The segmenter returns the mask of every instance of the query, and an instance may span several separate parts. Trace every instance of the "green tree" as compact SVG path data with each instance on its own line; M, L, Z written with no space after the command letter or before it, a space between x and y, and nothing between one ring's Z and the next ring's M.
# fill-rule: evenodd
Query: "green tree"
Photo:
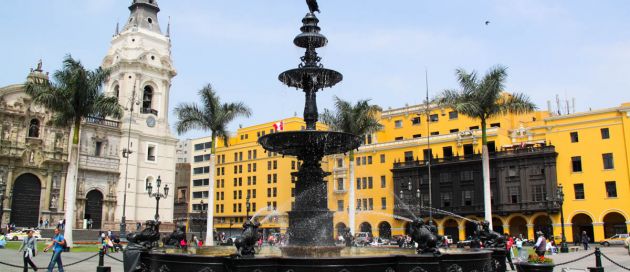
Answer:
M26 93L32 97L34 103L44 106L52 112L51 124L60 127L71 127L72 142L70 148L70 155L65 187L65 195L66 211L65 215L66 223L64 236L70 247L73 243L72 232L75 221L75 207L81 124L86 117L112 117L118 119L122 117L123 111L116 97L105 96L101 89L103 84L110 74L110 70L99 68L92 70L86 70L80 62L67 55L63 61L63 68L53 74L53 81L38 78L34 78L26 82Z
M216 148L216 141L219 137L224 142L227 147L229 135L227 128L228 124L236 118L240 116L250 117L251 113L251 109L241 102L235 103L227 103L221 104L220 98L209 83L198 92L202 102L200 106L195 103L180 103L174 110L178 120L175 124L178 134L182 134L191 130L211 131L211 154L209 174L210 180L208 189L209 191L207 217L207 231L205 244L210 246L214 245L213 235L214 177L214 160Z
M517 93L510 94L503 92L505 83L507 76L506 67L498 65L492 68L480 80L475 71L468 73L461 68L456 70L456 75L460 86L460 90L444 90L437 99L438 105L448 107L468 117L480 120L481 124L482 138L482 162L484 197L485 218L490 224L492 228L492 222L489 159L487 143L486 123L488 119L509 113L514 114L521 114L534 111L536 107L525 94Z
M322 123L328 125L331 130L335 131L348 133L361 136L371 134L383 129L383 125L379 123L378 113L383 110L378 106L369 104L369 100L360 100L354 105L347 101L341 99L335 96L334 98L335 104L334 112L326 108L320 118ZM353 234L355 233L355 211L356 207L355 200L354 154L355 150L350 150L349 153L349 213L348 217L349 219L348 226Z

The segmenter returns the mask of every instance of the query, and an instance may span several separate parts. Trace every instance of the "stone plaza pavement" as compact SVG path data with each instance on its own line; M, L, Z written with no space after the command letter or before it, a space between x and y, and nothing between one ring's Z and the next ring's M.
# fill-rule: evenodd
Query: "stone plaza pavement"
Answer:
M630 256L627 249L623 247L600 247L601 252L611 259L625 267L630 268ZM591 255L591 256L573 263L555 267L554 272L573 271L588 271L588 267L595 267L595 255ZM559 264L570 261L594 252L595 248L592 244L589 250L585 251L580 247L580 251L567 253L551 255L547 255L545 256L553 259L555 264ZM606 272L627 271L619 267L607 260L602 256L602 265Z
M88 272L95 271L98 264L98 256L97 256L88 260L68 267L64 266L64 271L73 272ZM21 256L18 252L14 250L0 249L0 262L8 263L16 265L23 265L23 261ZM69 252L62 254L62 261L64 264L69 264L89 257L95 254L91 252ZM34 259L34 263L38 266L38 271L46 271L46 268L52 256L51 252L44 253L40 251ZM123 272L123 264L105 256L104 262L105 266L110 266L112 272ZM0 264L0 271L5 272L21 272L22 268L15 268ZM109 253L114 257L122 260L122 253ZM54 271L58 271L55 267Z

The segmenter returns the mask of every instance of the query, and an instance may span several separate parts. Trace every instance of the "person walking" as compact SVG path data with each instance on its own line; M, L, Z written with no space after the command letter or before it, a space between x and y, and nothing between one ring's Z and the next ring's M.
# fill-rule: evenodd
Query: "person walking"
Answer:
M514 265L512 259L512 249L514 241L511 237L507 240L506 245L506 258L512 270L515 270ZM509 237L506 233L505 237Z
M53 237L52 241L44 250L45 253L51 248L53 248L53 254L51 258L50 262L47 268L48 272L52 272L56 262L59 272L64 272L61 255L65 246L66 246L66 241L59 228L55 228L54 232L55 236Z
M536 243L534 247L534 249L536 253L539 257L544 257L546 250L546 246L547 242L545 237L543 233L540 230L539 232L538 230L537 235L539 235Z
M36 256L37 248L37 244L36 239L33 235L33 230L27 230L27 237L25 237L22 244L18 250L18 254L22 254L24 263L23 270L24 272L28 272L28 265L30 265L34 271L37 271L38 269L31 259Z
M583 243L584 250L588 250L589 246L590 238L586 233L586 231L582 231L581 239L582 245Z
M630 237L628 237L624 242L625 247L628 249L628 253L630 256Z

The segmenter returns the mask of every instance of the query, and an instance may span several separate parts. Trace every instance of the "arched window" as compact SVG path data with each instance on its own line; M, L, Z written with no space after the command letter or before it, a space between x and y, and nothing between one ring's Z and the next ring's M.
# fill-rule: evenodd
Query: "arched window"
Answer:
M30 122L28 134L28 137L34 138L38 138L39 137L39 133L40 123L38 119L32 119Z
M114 93L115 97L119 98L119 85L116 85L114 88Z
M152 113L152 106L153 94L153 90L151 86L145 86L144 89L143 96L142 109L142 113Z

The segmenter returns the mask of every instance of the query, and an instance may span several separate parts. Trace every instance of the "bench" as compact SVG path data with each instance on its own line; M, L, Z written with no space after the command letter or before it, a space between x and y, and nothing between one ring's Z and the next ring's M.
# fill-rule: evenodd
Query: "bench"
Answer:
M580 250L580 247L578 246L572 246L570 247L569 248L569 252L576 252Z

